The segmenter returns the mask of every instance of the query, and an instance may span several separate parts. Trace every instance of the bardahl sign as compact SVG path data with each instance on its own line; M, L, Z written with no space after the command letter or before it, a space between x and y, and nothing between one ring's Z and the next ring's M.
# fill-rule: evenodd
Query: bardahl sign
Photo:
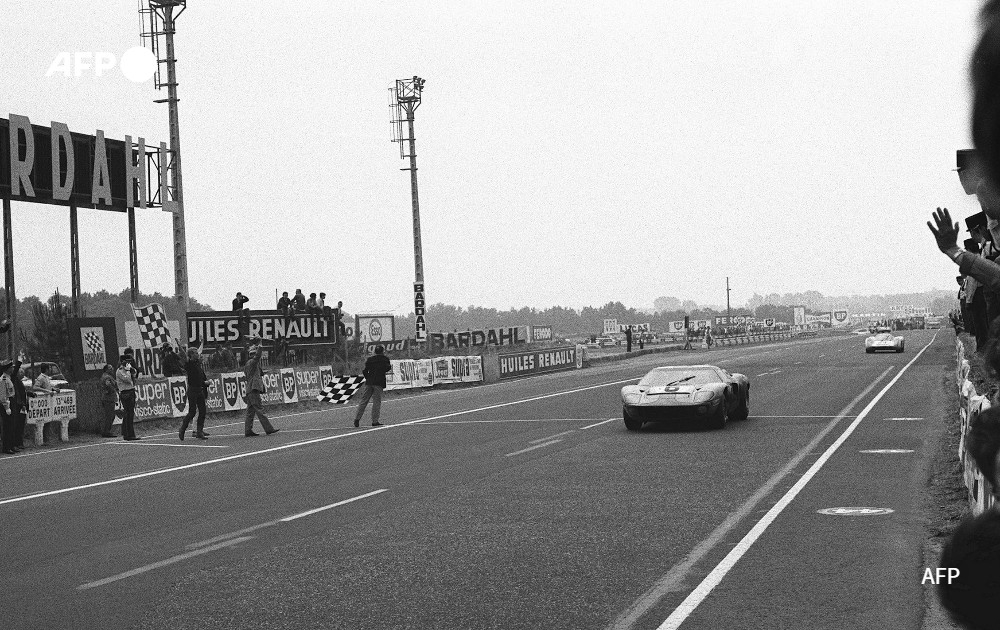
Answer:
M140 136L134 144L131 136L126 135L124 141L105 139L102 129L91 135L71 132L66 124L53 121L49 127L32 124L26 116L11 114L8 120L0 118L0 197L12 200L121 211L135 207L146 208L151 199L158 197L166 211L174 211L174 205L168 187L168 168L156 168L148 161L145 139ZM158 155L157 164L169 164L169 155L165 143L160 143L159 149L150 152ZM157 194L151 194L151 179L156 177Z

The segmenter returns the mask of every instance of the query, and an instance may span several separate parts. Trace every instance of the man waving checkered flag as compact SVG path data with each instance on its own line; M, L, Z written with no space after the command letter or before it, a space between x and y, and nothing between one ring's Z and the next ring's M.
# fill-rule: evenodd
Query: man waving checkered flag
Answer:
M169 344L171 338L166 323L166 317L162 305L154 302L143 307L132 306L133 310L144 345L148 348L160 347Z
M347 402L360 387L364 383L365 379L363 375L353 375L351 376L344 376L334 377L330 382L321 392L317 397L317 401L327 401L336 404L342 404Z

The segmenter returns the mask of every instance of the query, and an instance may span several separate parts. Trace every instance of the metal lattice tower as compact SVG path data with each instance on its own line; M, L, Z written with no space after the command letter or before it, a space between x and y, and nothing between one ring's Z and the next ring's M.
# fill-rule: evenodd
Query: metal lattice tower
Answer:
M389 89L389 103L394 115L392 122L393 137L391 141L399 143L401 159L409 158L409 167L400 170L410 170L411 182L415 269L415 287L420 286L420 294L424 295L424 282L422 248L420 228L414 125L414 113L421 102L422 90L426 80L413 75L412 79L396 80L394 86ZM423 316L422 308L417 306L418 326ZM404 149L405 143L409 148L409 154ZM417 340L421 341L418 328ZM403 125L404 119L408 125Z
M189 292L180 145L179 134L176 60L174 49L175 20L186 8L186 0L146 0L139 0L139 11L142 22L142 40L144 45L148 39L149 48L157 60L157 70L154 79L156 89L167 88L168 98L154 100L155 103L168 103L169 130L170 138L168 171L172 185L168 188L173 198L159 200L164 210L172 212L174 238L175 297L182 302L185 313L188 306ZM159 169L165 166L161 163L156 163Z

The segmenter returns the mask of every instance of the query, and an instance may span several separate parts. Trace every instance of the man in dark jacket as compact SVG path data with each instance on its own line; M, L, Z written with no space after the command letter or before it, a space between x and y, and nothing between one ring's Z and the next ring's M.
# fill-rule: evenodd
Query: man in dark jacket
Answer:
M262 357L261 340L256 338L249 341L248 353L250 357L243 367L247 385L247 392L245 398L247 413L245 420L245 437L255 437L260 435L252 430L255 417L259 416L261 424L266 434L270 435L280 431L272 426L269 419L263 410L262 395L265 391L265 387L262 377L264 372L260 366Z
M185 371L183 367L179 356L170 345L163 346L162 365L162 369L164 376L168 377L173 376L181 376L185 375Z
M13 364L13 376L12 380L15 392L15 396L14 401L11 406L13 418L14 440L14 447L19 450L24 449L24 436L26 424L26 417L28 409L28 395L22 380L24 374L21 366L22 362L19 360Z
M101 432L101 436L107 438L116 437L112 431L113 424L116 414L116 408L119 398L119 394L115 374L114 366L110 364L106 364L103 369L102 375L100 381L101 401L103 413Z
M386 386L386 373L391 372L392 368L390 360L384 356L384 346L377 345L373 356L367 359L363 374L365 381L365 390L359 405L354 421L354 426L359 427L361 418L370 399L374 398L372 409L372 427L383 426L379 421L382 392Z
M206 405L207 393L210 383L201 363L198 348L188 348L188 360L185 365L187 376L187 394L189 406L189 410L183 421L179 431L179 440L184 440L186 429L197 412L198 416L194 436L199 439L207 439L208 435L204 431L204 425L206 414Z

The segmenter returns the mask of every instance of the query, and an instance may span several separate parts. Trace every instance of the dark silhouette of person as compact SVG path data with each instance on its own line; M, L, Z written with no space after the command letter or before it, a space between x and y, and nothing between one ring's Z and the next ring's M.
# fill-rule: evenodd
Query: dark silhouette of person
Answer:
M358 407L354 420L354 426L359 427L362 416L369 401L374 398L372 409L372 427L383 426L379 421L382 393L387 384L386 373L391 372L392 368L390 360L384 356L384 348L381 344L375 348L375 354L367 359L363 374L365 381L365 390Z

